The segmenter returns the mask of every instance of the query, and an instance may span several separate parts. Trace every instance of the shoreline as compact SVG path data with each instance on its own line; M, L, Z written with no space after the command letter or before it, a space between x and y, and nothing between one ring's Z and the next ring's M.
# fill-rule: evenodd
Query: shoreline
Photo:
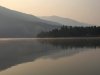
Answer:
M48 40L51 39L55 39L53 40L60 39L67 39L65 40L70 39L100 39L100 37L65 37L67 38L59 37L61 38L57 37L55 38L0 38L0 40L35 40L42 39L40 40L45 39L43 40L48 39Z

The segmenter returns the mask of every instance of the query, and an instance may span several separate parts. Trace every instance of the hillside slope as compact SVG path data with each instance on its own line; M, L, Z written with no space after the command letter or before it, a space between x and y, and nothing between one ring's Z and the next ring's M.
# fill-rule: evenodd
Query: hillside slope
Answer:
M8 9L4 7L1 7L0 5L0 38L8 38L13 37L11 38L16 37L16 38L21 37L36 37L37 34L42 31L47 31L54 28L59 27L59 24L54 22L43 20L35 16L23 13Z

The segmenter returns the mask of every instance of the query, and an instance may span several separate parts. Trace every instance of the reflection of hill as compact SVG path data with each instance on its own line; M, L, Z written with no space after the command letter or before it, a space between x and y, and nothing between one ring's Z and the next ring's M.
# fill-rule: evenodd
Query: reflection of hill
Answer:
M78 45L79 43L78 41L78 44L75 44L75 41L72 45L71 43L73 42L72 40L68 40L68 42L63 40L38 40L38 42L35 40L25 40L27 41L23 40L24 41L18 40L20 41L16 40L11 41L7 40L9 41L1 41L0 44L0 70L3 70L15 65L27 62L30 62L35 60L41 57L46 56L55 55L57 59L58 58L63 56L67 56L71 55L70 56L74 54L79 53L79 52L84 50L85 49L81 50L76 48L81 47L85 47L85 46L86 44L83 46L82 44ZM99 44L94 41L95 45L94 43L94 46L93 46L93 42L91 45L86 46L86 47L96 47L100 45L100 44ZM72 50L71 47L74 47ZM85 43L85 41L82 42ZM65 55L62 54L66 53L65 54ZM75 48L77 49L74 49Z

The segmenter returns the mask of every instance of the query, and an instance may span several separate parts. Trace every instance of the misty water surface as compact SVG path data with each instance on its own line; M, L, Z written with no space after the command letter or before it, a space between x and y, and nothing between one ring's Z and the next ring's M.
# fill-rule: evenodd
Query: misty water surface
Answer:
M9 40L5 39L0 40L0 75L100 75L100 39L93 39L95 38L90 39L86 38L82 39L77 38L79 39L7 39Z

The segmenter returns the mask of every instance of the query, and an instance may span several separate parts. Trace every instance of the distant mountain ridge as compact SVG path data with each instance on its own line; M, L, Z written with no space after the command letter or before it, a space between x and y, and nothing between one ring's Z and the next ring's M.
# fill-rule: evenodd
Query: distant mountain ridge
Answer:
M72 19L60 17L58 16L41 16L43 17L39 17L42 19L55 22L59 23L63 25L72 26L94 26L94 25L83 23L77 21Z
M17 11L11 10L7 8L0 6L0 38L17 37L15 38L19 37L17 38L22 37L36 37L37 34L42 31L47 31L52 29L55 28L59 27L60 24L54 22L43 20L35 16L23 13Z
M91 25L83 23L81 23L77 21L72 20L67 18L64 18L56 16L42 17L37 17L33 15L27 14L13 10L0 6L0 38L30 38L38 36L36 35L38 34L42 31L49 31L56 28L60 28L62 25L73 26L91 26Z

